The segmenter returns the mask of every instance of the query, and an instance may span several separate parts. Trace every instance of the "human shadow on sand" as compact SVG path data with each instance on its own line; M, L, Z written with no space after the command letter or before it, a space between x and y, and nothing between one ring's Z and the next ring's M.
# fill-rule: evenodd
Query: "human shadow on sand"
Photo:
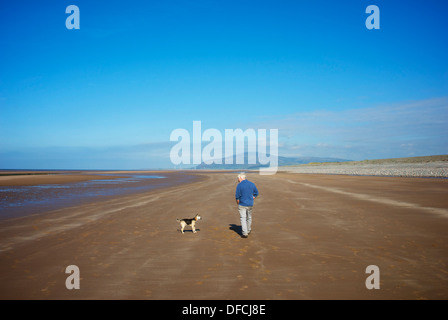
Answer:
M242 236L242 227L238 225L233 224L229 224L229 230L231 230L238 234L238 235Z

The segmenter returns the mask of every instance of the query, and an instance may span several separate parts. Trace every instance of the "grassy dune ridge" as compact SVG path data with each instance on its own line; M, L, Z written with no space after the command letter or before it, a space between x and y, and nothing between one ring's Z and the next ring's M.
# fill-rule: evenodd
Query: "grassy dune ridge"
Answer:
M279 171L295 173L329 174L364 175L410 177L425 177L448 178L448 155L437 155L435 156L412 157L404 158L396 158L342 162L320 163L311 163L302 165L286 166L280 167Z

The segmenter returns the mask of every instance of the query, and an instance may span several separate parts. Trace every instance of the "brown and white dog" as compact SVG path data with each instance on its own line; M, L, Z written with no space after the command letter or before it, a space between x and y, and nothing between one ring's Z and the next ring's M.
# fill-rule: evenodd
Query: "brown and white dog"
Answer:
M196 215L194 218L176 219L179 223L180 221L181 228L181 232L184 233L184 229L187 225L189 226L191 225L193 233L196 233L195 225L197 221L201 219L201 215L197 214Z

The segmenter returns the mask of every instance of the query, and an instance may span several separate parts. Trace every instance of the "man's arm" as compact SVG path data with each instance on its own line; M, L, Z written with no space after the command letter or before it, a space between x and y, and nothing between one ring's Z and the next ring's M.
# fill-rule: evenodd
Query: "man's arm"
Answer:
M258 195L259 194L258 190L254 184L253 198L255 199Z
M241 195L240 194L240 185L238 184L236 189L235 196L236 202L238 206L240 201L239 199Z

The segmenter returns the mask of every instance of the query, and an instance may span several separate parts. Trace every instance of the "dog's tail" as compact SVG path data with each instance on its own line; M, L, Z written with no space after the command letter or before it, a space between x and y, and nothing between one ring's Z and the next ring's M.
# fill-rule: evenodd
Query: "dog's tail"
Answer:
M176 218L176 221L178 222L182 221L178 218Z

